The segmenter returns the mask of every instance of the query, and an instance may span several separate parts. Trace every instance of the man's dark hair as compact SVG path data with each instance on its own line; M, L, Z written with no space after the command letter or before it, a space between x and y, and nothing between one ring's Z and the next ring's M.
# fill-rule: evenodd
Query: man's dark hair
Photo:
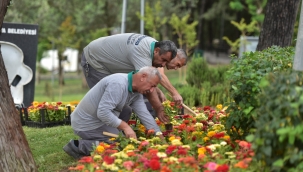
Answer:
M161 54L159 55L164 54L168 52L171 52L172 57L171 59L175 58L177 53L177 48L174 42L173 42L169 40L163 40L165 41L160 41L155 43L155 48L159 47L160 49L159 54Z

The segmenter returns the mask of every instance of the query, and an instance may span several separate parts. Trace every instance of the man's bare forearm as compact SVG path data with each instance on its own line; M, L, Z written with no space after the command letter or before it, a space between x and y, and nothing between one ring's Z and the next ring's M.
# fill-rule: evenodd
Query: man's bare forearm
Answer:
M158 68L158 72L159 71L161 75L161 79L160 84L168 91L169 91L171 95L174 95L179 94L178 92L172 85L167 77L164 72L164 68Z

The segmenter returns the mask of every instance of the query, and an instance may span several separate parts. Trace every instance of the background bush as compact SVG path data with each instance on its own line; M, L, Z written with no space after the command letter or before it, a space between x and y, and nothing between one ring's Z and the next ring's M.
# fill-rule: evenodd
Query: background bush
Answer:
M206 105L215 106L218 104L222 104L230 99L229 96L229 89L228 91L229 82L225 81L225 74L229 67L230 66L220 66L210 67L207 63L205 59L201 57L195 57L197 58L192 58L190 62L188 63L187 74L186 78L187 84L174 84L174 86L178 91L183 98L185 104L191 106L204 106ZM163 92L167 91L162 89Z
M248 137L249 141L253 142L253 146L255 151L255 158L264 162L266 166L271 168L271 171L303 171L303 95L303 72L292 72L291 74L287 73L270 73L267 78L263 79L260 86L262 90L258 97L261 106L256 111L256 120L255 124L256 130L254 134Z
M233 100L229 105L229 107L227 110L230 114L228 119L227 117L226 126L227 130L231 136L235 139L243 139L249 134L250 130L254 125L254 119L255 109L259 107L258 99L258 95L260 92L259 84L261 79L270 72L280 72L290 70L292 67L294 51L294 47L288 47L282 48L275 46L261 51L246 53L240 58L233 57L231 69L227 73L227 78L230 82L230 95ZM233 128L233 130L229 129Z

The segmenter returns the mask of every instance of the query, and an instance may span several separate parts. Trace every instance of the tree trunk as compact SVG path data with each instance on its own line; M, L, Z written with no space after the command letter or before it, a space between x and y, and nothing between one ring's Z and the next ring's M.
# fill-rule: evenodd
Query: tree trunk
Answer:
M0 134L0 171L20 171L27 172L38 171L35 163L30 149L24 133L22 127L20 117L14 105L13 99L11 95L8 79L7 73L5 69L2 53L0 51ZM2 0L0 3L0 33L5 15L6 14L7 8L10 4L10 0Z
M257 48L258 52L275 45L282 47L290 46L292 42L292 38L294 30L294 26L300 2L300 0L268 0L265 11L265 16L261 31Z

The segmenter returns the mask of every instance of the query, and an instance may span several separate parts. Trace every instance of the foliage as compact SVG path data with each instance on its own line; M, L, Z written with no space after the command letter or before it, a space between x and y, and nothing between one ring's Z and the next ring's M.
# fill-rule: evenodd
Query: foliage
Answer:
M234 42L229 39L228 37L224 36L223 39L224 40L231 46L231 51L233 52L237 52L239 47L242 46L239 44L247 44L247 40L246 42L245 37L249 34L257 32L259 29L256 24L258 23L254 20L253 20L248 24L246 24L244 19L243 17L239 23L235 21L231 21L231 24L235 26L241 33L241 37L242 36L244 40L241 40L244 42L241 42L240 38L236 39Z
M214 106L217 104L224 102L229 101L229 92L228 87L229 83L225 79L225 74L229 67L230 66L220 66L212 68L209 67L205 59L200 57L192 59L189 64L187 71L187 75L186 80L189 85L178 85L176 86L179 92L182 96L186 104L193 106L210 105Z
M252 171L265 169L256 162L251 159L254 153L251 148L251 144L245 141L232 141L225 131L224 125L221 124L227 116L220 104L216 110L209 107L199 108L195 109L198 114L197 116L186 115L180 116L176 116L176 123L173 130L168 132L164 131L165 140L161 140L153 130L146 131L150 134L153 133L151 138L138 137L138 140L130 139L120 136L116 142L112 144L100 143L91 154L91 156L87 156L78 161L78 165L69 169L73 171L127 171L165 171L169 172L174 171L178 172L185 171L191 172L202 171L222 172L233 171Z
M232 0L229 5L231 8L237 11L241 11L245 10L249 12L249 14L251 14L253 20L257 21L259 23L259 27L263 22L264 18L264 12L263 12L267 2L267 0L245 0L245 3L242 2L244 1L238 0Z
M195 30L195 28L199 22L195 21L189 24L189 19L190 15L188 14L180 18L174 13L173 13L169 22L172 27L174 30L174 32L172 32L178 36L178 41L179 47L184 48L188 56L191 54L193 49L200 42L195 38L197 38L197 34Z
M164 17L162 13L163 13L162 10L161 2L162 1L158 0L154 3L153 1L154 6L152 8L148 2L147 2L145 6L145 13L144 17L142 16L137 12L137 16L138 16L144 20L145 24L145 29L147 29L150 35L151 36L157 40L160 40L160 35L158 31L160 27L166 23L167 21L167 17Z
M227 78L230 82L230 95L233 101L229 105L228 111L230 112L230 116L227 121L226 124L227 129L234 127L234 130L227 130L232 137L243 138L249 134L250 130L254 125L254 119L255 109L259 107L258 96L260 89L259 85L261 78L268 74L270 72L280 72L290 70L292 66L293 57L294 53L294 47L288 47L282 48L274 46L263 51L252 52L248 53L244 53L242 58L238 58L233 57L232 64L231 68L227 71Z
M302 126L303 119L303 72L282 72L280 73L271 73L265 78L260 83L261 92L258 97L261 106L256 110L257 112L255 125L256 129L253 135L249 136L249 140L253 142L254 149L256 152L256 158L264 162L266 166L270 167L271 171L303 171L303 124Z

